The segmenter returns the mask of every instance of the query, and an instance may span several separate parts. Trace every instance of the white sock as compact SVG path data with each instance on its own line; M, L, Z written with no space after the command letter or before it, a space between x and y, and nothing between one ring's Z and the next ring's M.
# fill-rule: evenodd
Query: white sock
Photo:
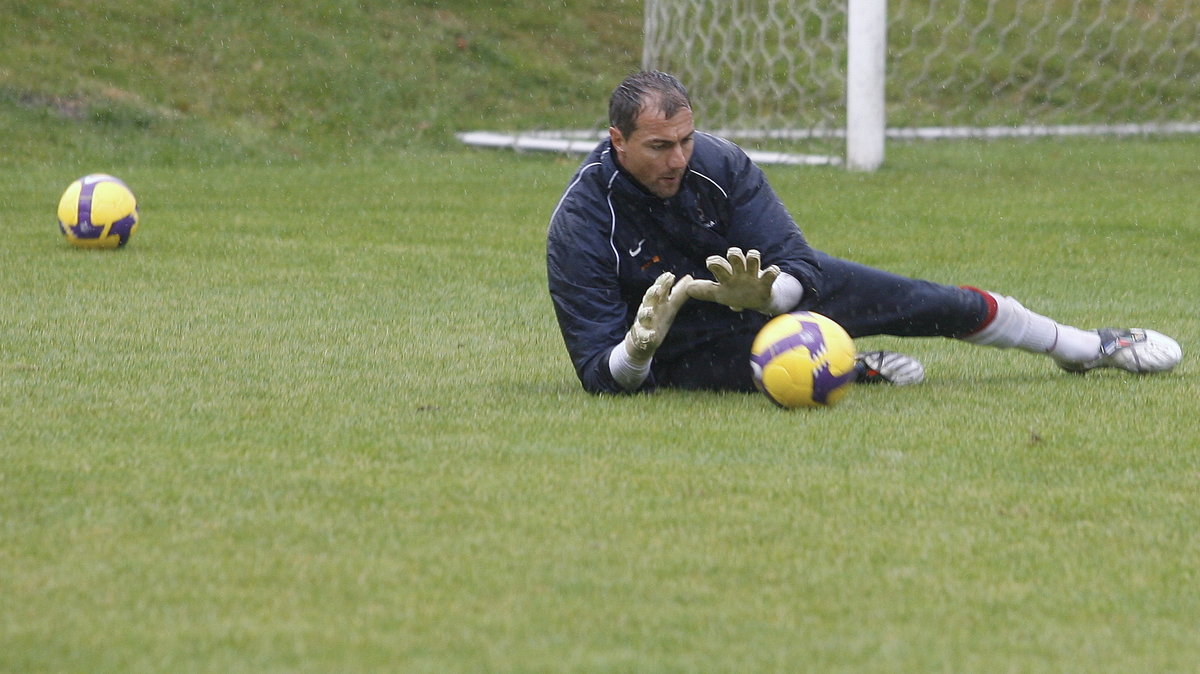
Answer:
M1097 358L1100 353L1100 339L1097 333L1061 324L1049 318L1030 311L1013 298L988 292L984 294L995 302L995 311L991 321L981 329L963 338L967 342L1004 348L1017 348L1029 352L1047 354L1059 360L1071 362L1085 362Z

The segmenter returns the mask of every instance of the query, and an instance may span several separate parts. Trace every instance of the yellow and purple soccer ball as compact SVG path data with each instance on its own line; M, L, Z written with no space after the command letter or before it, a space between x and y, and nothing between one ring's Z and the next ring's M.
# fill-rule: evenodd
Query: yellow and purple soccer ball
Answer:
M90 174L71 183L61 197L58 208L58 220L61 233L74 247L112 249L125 246L138 228L139 216L136 197L124 182L108 174Z
M773 403L785 408L833 406L842 398L856 378L855 361L856 350L852 339L842 327L827 317L814 312L800 311L777 316L764 325L752 343L751 362L755 384Z

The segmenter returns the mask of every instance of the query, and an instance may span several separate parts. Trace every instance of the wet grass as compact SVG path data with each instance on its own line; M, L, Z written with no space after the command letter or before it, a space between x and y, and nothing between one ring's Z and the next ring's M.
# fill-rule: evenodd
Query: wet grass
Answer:
M1178 336L1189 358L1169 377L1065 376L1043 359L938 340L870 340L870 346L903 348L926 361L930 381L915 389L855 389L840 407L814 413L781 411L759 396L671 392L624 398L587 396L574 380L546 298L542 257L546 219L576 160L492 152L409 152L387 161L112 167L142 198L143 226L128 248L112 253L73 250L60 239L52 218L59 193L80 171L73 162L0 169L0 262L6 289L0 305L0 670L13 671L1179 671L1200 660L1195 585L1198 569L1194 437L1197 256L1196 141L1178 139L894 146L885 169L868 177L830 170L771 168L772 182L817 246L898 271L1003 290L1036 309L1081 325L1144 324Z
M604 104L614 83L640 63L642 5L631 0L578 0L568 3L482 3L474 1L386 3L339 0L314 6L212 1L149 0L141 2L0 3L5 20L0 26L4 57L0 64L0 129L6 140L0 163L21 164L85 157L121 157L140 162L198 164L231 161L322 161L374 154L385 156L405 148L457 145L453 132L481 128L518 129L591 127L604 116Z

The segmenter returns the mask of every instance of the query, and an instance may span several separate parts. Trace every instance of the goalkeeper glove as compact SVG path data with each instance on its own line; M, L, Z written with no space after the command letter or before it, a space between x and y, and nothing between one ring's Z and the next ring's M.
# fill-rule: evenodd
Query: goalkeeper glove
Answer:
M631 360L640 364L648 363L657 349L662 344L677 313L689 297L688 287L693 282L691 276L685 276L677 281L671 272L664 272L646 291L634 322L624 340L625 349Z
M781 273L779 267L774 264L762 270L760 252L751 248L745 255L738 247L730 247L725 258L711 255L706 261L706 265L717 281L697 280L689 283L688 294L693 298L723 304L738 312L745 308L768 314L772 311L772 286Z

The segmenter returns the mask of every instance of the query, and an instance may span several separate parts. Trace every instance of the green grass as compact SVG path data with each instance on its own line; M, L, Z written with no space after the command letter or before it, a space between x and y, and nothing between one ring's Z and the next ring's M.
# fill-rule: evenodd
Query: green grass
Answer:
M940 340L863 339L869 348L901 348L925 361L930 381L913 389L856 389L834 410L785 413L758 396L663 391L653 396L589 397L575 381L544 290L544 232L549 214L577 159L464 150L451 137L454 130L581 127L596 124L611 86L640 62L641 2L325 2L318 7L222 2L0 2L0 232L0 579L0 672L483 671L1191 671L1200 659L1195 431L1200 161L1197 139L890 145L886 167L875 174L769 168L774 186L818 247L903 273L1008 292L1034 309L1082 326L1149 325L1179 338L1186 360L1171 376L1063 375L1041 358ZM119 174L139 195L144 224L128 248L114 252L72 250L56 233L54 206L69 181L94 170Z
M864 339L867 346L905 349L926 361L929 382L913 389L857 389L830 411L784 412L759 396L672 392L621 398L588 396L577 385L553 321L543 274L544 232L550 209L576 164L574 158L467 151L405 152L387 161L110 165L141 197L143 226L126 250L74 251L58 236L53 218L58 195L81 170L73 161L0 168L0 267L6 290L0 303L0 671L1189 671L1199 659L1200 576L1194 418L1197 395L1195 288L1200 287L1199 141L1174 139L892 146L885 169L873 175L795 168L770 168L773 183L816 246L897 271L1012 293L1032 308L1083 326L1146 325L1179 337L1186 361L1170 376L1062 375L1046 359L941 340Z
M642 3L632 0L572 0L568 3L449 0L398 2L330 0L318 4L245 2L238 0L162 0L35 3L1 0L0 131L6 141L0 164L56 163L86 157L120 157L128 161L191 165L246 160L261 162L325 161L375 154L386 156L407 148L457 146L453 132L477 129L590 128L604 117L605 101L616 81L640 64Z

